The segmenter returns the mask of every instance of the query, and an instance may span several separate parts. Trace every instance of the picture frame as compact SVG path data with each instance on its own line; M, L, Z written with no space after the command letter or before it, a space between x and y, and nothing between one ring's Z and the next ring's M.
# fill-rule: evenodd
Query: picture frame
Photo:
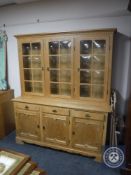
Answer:
M27 155L21 153L6 149L0 149L0 175L12 175L17 174L22 167L30 160L30 157Z
M33 170L31 174L29 175L47 175L47 172L39 168L38 168L34 170Z
M31 161L27 162L17 174L18 175L25 175L29 174L37 167L37 163L33 162L34 161Z

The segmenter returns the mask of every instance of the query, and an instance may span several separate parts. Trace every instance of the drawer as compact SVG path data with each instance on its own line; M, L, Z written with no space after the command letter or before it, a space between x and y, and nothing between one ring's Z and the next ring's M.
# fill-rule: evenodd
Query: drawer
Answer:
M57 107L51 106L43 106L42 108L42 112L47 113L55 114L62 115L69 115L69 109Z
M103 113L97 113L85 111L83 111L71 110L71 116L76 117L85 118L97 120L104 121L104 118L105 114Z
M15 103L15 108L21 110L34 111L39 111L40 109L40 107L36 105L25 103Z

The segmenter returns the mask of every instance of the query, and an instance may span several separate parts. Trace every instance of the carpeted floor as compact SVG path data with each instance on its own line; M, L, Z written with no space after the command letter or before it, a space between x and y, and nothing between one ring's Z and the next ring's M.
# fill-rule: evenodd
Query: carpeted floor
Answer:
M112 169L107 167L103 164L98 163L93 160L93 159L78 155L74 154L71 154L64 152L37 146L29 144L20 145L15 143L15 132L12 133L0 141L0 148L6 148L10 149L23 153L27 154L31 156L33 160L37 162L39 167L45 169L48 173L48 175L120 175L119 170L120 169Z

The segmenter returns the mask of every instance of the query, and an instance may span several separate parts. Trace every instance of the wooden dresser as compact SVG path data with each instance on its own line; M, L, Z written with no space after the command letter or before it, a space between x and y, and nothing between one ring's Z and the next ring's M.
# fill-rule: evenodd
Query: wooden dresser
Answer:
M53 148L95 157L100 160L102 153L102 149L105 143L106 137L107 120L108 112L110 112L110 90L111 74L112 54L114 29L108 29L106 30L101 30L83 31L47 34L40 34L16 36L18 41L18 45L21 81L22 96L14 99L14 103L16 127L16 138L17 142L25 142L32 143Z
M11 100L13 97L14 99L14 94L13 90L9 90L5 91L0 91L0 138L2 138L8 134L15 129L14 115L13 110L13 106Z

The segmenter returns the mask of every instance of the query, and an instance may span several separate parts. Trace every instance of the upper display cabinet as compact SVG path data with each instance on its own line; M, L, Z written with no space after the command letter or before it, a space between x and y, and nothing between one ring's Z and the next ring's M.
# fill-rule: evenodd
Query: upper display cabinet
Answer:
M113 39L114 29L107 30L101 30L82 32L78 32L47 34L25 35L17 36L19 49L20 65L21 83L22 91L22 95L39 95L47 97L53 97L84 100L109 101L110 90L111 68L112 53Z

